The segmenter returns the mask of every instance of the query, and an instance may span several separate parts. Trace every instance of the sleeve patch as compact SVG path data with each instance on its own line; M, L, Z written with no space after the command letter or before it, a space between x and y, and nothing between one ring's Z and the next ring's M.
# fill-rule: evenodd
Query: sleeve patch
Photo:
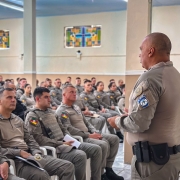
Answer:
M38 126L39 122L37 119L38 118L32 117L29 122L31 123L29 124L32 124L34 126Z
M69 117L67 116L66 113L63 112L61 115L61 118L66 119Z
M145 98L147 97L143 95L143 96L138 99L138 104L143 108L147 108L149 106L149 102L147 98Z
M98 94L97 98L101 98Z
M87 97L83 98L87 101L89 99Z

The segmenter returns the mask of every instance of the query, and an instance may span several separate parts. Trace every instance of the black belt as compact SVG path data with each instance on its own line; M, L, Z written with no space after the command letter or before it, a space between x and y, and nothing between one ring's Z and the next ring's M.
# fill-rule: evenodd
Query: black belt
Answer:
M169 153L169 155L176 154L179 152L180 152L180 145L176 145L172 147L168 147ZM133 155L135 155L136 150L136 146L135 144L132 148L133 152Z

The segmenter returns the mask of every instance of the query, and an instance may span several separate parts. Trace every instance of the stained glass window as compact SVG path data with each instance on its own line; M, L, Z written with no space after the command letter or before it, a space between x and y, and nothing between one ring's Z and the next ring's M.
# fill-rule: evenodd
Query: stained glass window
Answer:
M85 26L67 27L65 29L65 46L66 48L81 47L100 47L101 45L101 26L99 25L92 26L94 25L90 26Z
M9 45L10 40L9 35L9 31L1 30L0 31L0 49L5 49L10 48L10 43Z

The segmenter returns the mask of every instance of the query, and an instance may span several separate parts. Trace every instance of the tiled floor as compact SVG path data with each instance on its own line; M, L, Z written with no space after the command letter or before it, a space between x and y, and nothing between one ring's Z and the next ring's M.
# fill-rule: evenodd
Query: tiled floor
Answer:
M131 168L130 170L131 166L130 165L124 164L124 152L123 145L125 144L120 143L119 146L118 154L117 155L115 161L113 165L113 170L119 175L124 177L124 180L131 180Z

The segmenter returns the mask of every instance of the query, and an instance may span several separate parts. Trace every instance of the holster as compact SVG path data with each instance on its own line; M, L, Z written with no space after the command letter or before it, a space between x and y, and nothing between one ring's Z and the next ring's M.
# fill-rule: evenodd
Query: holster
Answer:
M168 162L170 157L169 153L168 144L166 143L162 143L164 144L152 145L150 146L151 154L151 158L153 162L159 165L163 165L167 163Z

